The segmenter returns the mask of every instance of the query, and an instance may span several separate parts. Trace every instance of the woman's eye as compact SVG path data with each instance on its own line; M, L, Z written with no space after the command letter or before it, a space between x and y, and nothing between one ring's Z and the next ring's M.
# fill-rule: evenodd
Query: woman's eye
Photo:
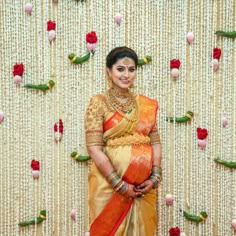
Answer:
M131 72L134 72L135 70L136 69L132 68L128 70Z
M118 71L121 72L125 69L122 68L117 68Z

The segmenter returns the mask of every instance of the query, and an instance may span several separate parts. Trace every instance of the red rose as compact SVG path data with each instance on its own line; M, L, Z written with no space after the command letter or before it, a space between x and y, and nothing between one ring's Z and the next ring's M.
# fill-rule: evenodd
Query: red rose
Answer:
M177 68L178 70L181 64L181 63L179 59L173 59L171 60L170 61L170 68L172 69L173 68Z
M214 59L218 59L219 60L221 56L221 49L219 48L214 48L213 51L213 57Z
M39 161L32 160L31 163L31 168L34 170L40 170L40 165Z
M169 231L169 235L172 236L180 236L180 229L177 227L173 228L172 227Z
M64 129L63 123L61 119L59 119L59 124L57 123L54 124L54 132L57 132L60 131L58 132L62 134L63 133L63 129Z
M24 66L21 62L21 64L15 64L13 67L13 75L16 76L17 75L22 76L24 71Z
M198 139L202 139L200 140L206 139L207 135L208 137L208 133L207 129L203 128L204 129L200 128L197 128L197 133Z
M86 34L86 39L87 43L89 43L93 44L97 42L97 39L96 32L92 31L91 32Z
M56 29L56 23L53 21L49 20L47 23L47 31L54 30Z

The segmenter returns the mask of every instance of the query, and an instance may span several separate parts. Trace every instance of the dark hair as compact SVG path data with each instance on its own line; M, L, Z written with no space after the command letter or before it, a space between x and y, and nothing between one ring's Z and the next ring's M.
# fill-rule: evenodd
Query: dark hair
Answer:
M135 67L137 68L138 62L138 57L135 51L130 48L123 46L125 47L117 47L111 50L107 56L106 59L106 64L107 68L111 69L112 67L118 60L123 58L126 57L133 59L135 63Z

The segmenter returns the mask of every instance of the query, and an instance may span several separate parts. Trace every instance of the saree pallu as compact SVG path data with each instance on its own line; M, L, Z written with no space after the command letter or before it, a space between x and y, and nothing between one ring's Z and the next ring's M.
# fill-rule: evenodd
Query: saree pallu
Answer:
M151 171L153 158L152 149L150 142L149 134L156 123L156 114L158 107L157 102L144 96L136 96L137 108L130 113L123 116L116 112L105 121L103 126L105 143L104 151L109 158L113 166L122 179L131 184L136 185L140 184L149 178ZM90 235L93 236L151 236L155 234L157 221L156 212L156 193L155 189L150 190L144 197L138 197L134 199L129 199L114 190L103 175L99 171L93 163L89 177L89 197L90 215L92 223L90 227ZM135 111L138 115L138 119L136 122L132 121Z

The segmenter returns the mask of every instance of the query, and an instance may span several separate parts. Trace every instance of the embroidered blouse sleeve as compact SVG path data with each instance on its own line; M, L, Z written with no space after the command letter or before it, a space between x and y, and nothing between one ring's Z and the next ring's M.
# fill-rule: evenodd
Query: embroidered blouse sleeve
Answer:
M157 127L157 124L156 121L152 129L149 134L151 144L159 144L161 143L160 139L160 135ZM157 119L158 109L158 104L157 102L156 113L156 117Z
M90 99L90 102L87 108L85 116L85 129L86 145L88 146L97 145L102 146L104 145L103 138L103 127L104 113L104 109L102 101L98 96L95 96Z

